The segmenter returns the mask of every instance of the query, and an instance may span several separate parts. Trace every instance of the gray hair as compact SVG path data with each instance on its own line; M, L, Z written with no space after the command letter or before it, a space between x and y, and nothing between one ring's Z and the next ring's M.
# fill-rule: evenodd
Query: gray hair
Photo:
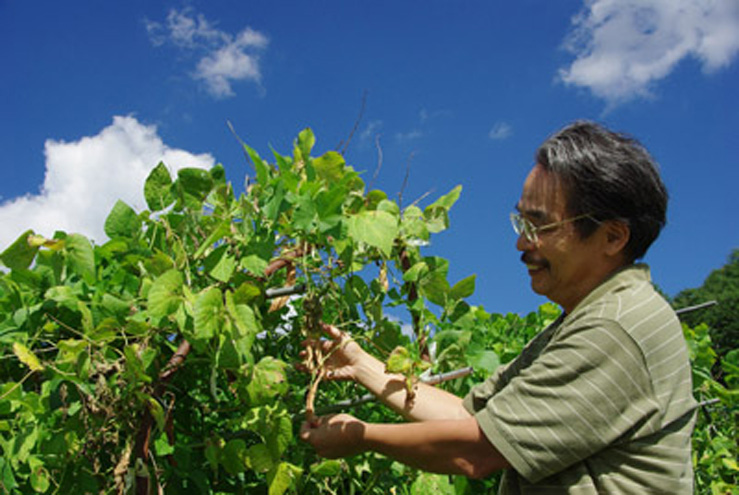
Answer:
M554 174L561 180L566 193L568 214L575 216L588 214L597 221L616 220L625 222L630 229L630 238L625 248L625 253L630 262L643 257L666 223L668 193L660 177L657 164L645 148L635 138L611 131L600 125L586 121L579 121L568 126L548 138L536 152L537 163ZM575 225L582 238L588 237L597 229L597 223L587 219L578 220Z

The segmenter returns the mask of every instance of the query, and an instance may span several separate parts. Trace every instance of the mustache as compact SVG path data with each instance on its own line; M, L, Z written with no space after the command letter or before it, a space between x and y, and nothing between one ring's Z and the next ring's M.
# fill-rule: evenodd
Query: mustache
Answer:
M526 252L521 255L520 259L522 263L527 264L544 265L548 265L548 261L546 259L537 257L532 255L531 253Z

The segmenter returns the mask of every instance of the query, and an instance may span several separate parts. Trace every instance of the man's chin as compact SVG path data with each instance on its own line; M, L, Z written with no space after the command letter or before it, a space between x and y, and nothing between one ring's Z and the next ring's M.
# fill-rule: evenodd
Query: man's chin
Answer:
M529 272L531 286L532 290L536 293L540 295L546 295L547 287L546 280L544 280L547 271L545 267L540 267L535 270L529 269L528 274Z

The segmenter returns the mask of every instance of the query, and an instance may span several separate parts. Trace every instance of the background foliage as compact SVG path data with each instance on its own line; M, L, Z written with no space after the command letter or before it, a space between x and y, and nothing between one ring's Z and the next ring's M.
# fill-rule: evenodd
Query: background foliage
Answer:
M475 289L475 276L449 282L447 260L423 254L421 248L449 226L449 211L461 192L458 187L422 208L370 188L338 152L311 157L315 139L309 129L300 133L291 155L275 154L270 164L245 145L257 178L238 196L218 166L209 171L184 168L173 178L163 163L154 169L143 187L149 211L138 212L119 201L104 223L109 242L98 246L79 234L57 232L51 240L27 231L0 256L7 269L0 277L0 493L270 493L410 493L482 493L496 489L497 477L479 483L462 478L421 473L372 453L336 462L321 460L295 437L305 413L305 391L320 380L320 358L312 374L294 372L301 341L322 321L340 325L395 371L407 374L410 389L418 378L471 366L472 374L440 385L460 395L517 355L527 341L558 316L558 308L547 303L528 316L491 314L464 301ZM739 363L736 352L724 352L718 365L707 325L685 326L695 371L696 397L711 402L702 407L695 439L696 480L702 492L733 493L737 485L737 390ZM315 404L319 414L364 392L351 383L321 383ZM354 413L369 421L399 421L386 409L371 401L354 407ZM720 383L711 373L717 366L723 371ZM413 322L405 332L399 321Z
M716 269L709 274L701 287L683 290L675 296L673 303L675 307L683 307L701 304L707 301L716 301L717 305L704 310L692 312L683 317L684 321L693 327L705 322L708 326L715 350L722 357L732 350L739 348L739 291L739 249L734 249L730 255L727 263L722 267Z

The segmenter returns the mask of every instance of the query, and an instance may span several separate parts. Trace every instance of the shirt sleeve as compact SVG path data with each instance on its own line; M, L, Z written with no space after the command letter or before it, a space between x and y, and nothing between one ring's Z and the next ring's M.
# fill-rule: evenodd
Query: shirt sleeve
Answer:
M495 382L473 391L465 398L465 405L475 416L482 430L491 442L523 477L534 482L556 473L612 444L635 429L648 428L659 408L655 400L649 375L641 350L616 321L591 319L587 323L574 325L552 340L540 354L502 387ZM492 392L482 404L480 392Z

